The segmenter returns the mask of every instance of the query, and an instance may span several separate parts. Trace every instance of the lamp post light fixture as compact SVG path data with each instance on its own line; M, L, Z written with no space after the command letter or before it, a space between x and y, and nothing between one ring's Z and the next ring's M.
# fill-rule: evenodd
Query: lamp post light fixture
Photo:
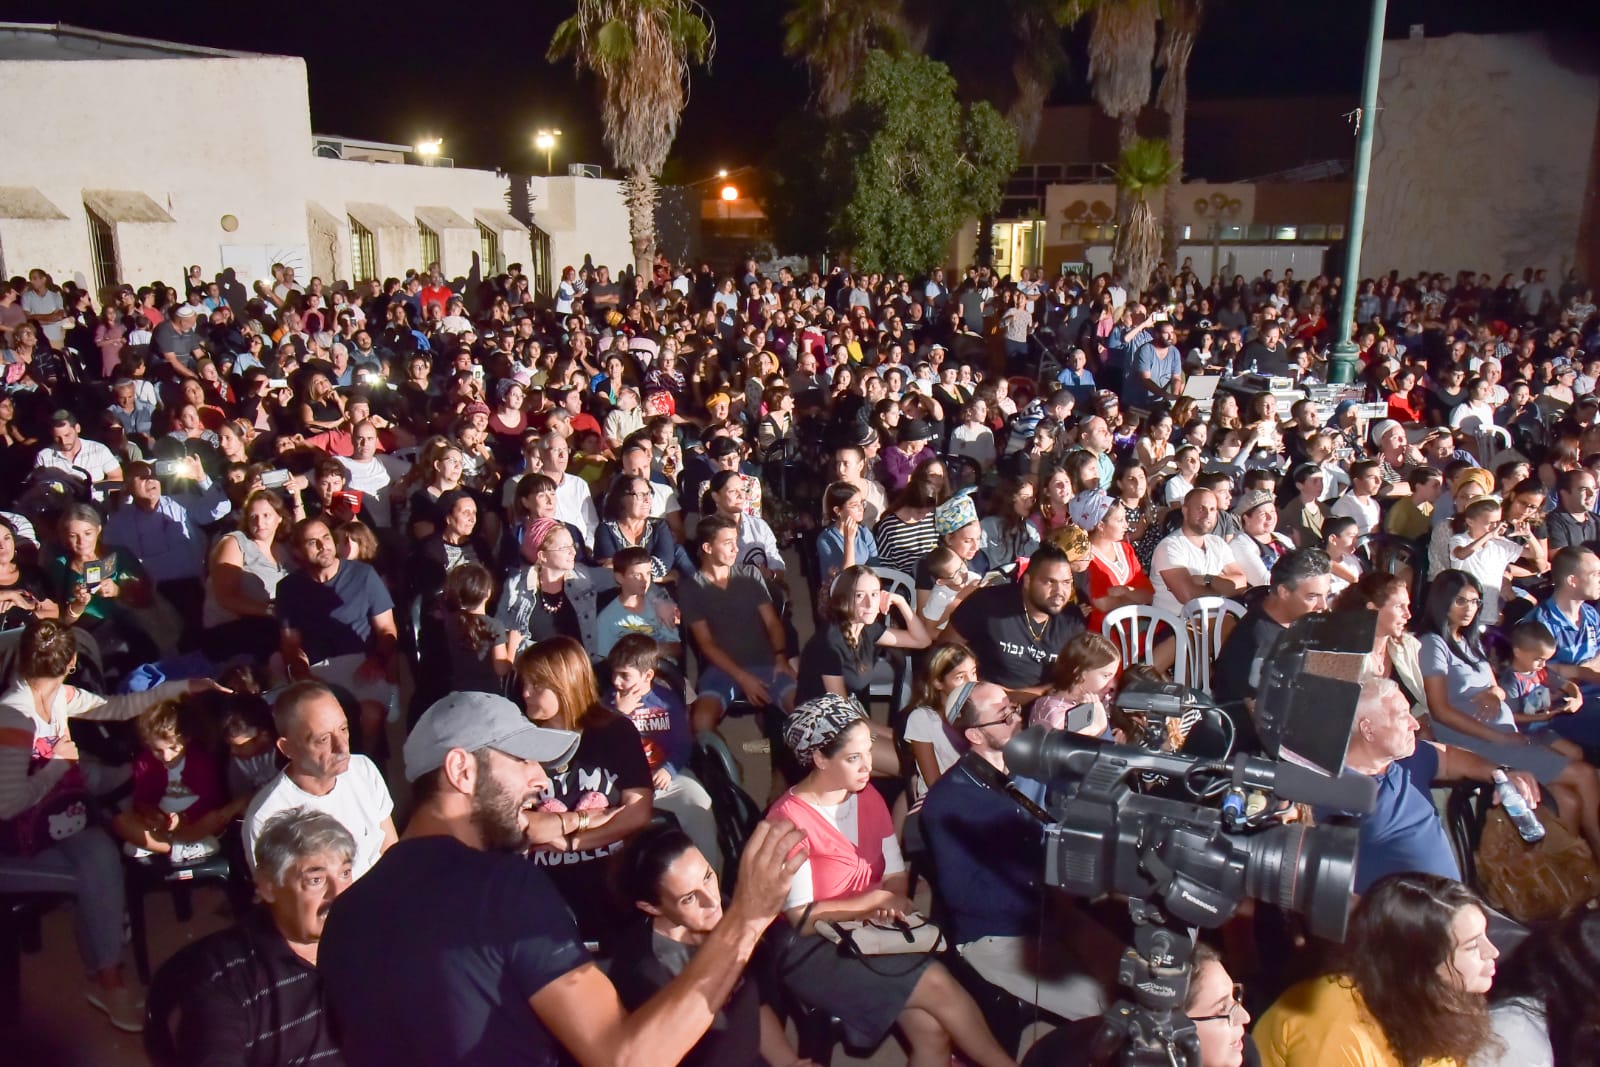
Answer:
M546 177L552 173L553 161L553 152L562 134L562 130L540 128L536 133L534 140L534 147L545 154L546 164Z
M423 165L432 165L441 152L442 146L442 139L438 138L420 140L414 147L416 153L422 160Z
M736 186L729 184L723 186L720 191L720 198L724 201L736 201L739 197L739 191Z

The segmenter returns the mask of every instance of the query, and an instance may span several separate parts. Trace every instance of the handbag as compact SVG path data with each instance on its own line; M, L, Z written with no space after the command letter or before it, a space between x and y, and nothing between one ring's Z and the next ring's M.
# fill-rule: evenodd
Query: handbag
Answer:
M74 763L39 802L9 819L0 820L0 853L26 858L55 845L85 829L89 825L91 797L78 766ZM30 774L46 761L34 760Z
M874 920L818 921L814 928L819 935L840 947L841 951L859 957L906 955L927 955L937 952L943 947L944 937L938 925L916 912L904 919L886 923Z
M1523 924L1562 919L1600 896L1600 868L1586 842L1566 828L1544 805L1533 809L1546 831L1544 838L1534 844L1525 843L1502 808L1494 808L1486 818L1475 859L1478 877L1489 903Z

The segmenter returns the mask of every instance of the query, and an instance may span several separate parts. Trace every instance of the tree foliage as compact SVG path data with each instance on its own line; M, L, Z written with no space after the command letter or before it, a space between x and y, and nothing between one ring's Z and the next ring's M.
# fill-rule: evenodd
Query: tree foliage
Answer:
M1153 202L1162 195L1176 168L1165 140L1139 138L1121 153L1114 175L1119 189L1129 205L1125 220L1118 226L1113 254L1113 262L1126 264L1126 278L1142 290L1147 284L1161 253L1162 221L1156 212Z
M781 176L771 213L786 237L801 225L805 202L810 202L816 229L830 248L851 250L854 265L863 269L920 271L945 262L950 238L964 221L998 208L1004 182L1018 163L1016 132L991 105L981 102L964 109L957 99L955 80L944 65L921 55L894 55L875 49L867 57L847 111L836 120L824 121L825 132L810 160L777 159L773 170Z
M799 59L809 68L815 100L820 111L831 118L842 114L849 106L852 90L868 54L876 47L895 53L905 48L904 16L901 0L794 0L783 20L785 54Z

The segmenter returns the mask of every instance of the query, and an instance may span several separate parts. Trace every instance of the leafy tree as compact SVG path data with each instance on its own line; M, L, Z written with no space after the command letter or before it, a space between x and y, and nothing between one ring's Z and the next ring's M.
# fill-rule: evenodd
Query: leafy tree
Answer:
M944 262L951 237L965 220L997 209L1003 184L1018 163L1016 133L992 106L983 101L964 109L956 98L956 81L945 66L922 55L893 55L876 49L868 55L849 110L831 132L823 157L828 169L817 177L838 184L842 203L829 229L837 245L851 249L855 265L860 269L921 271Z
M648 276L656 244L654 219L658 181L688 99L691 66L709 64L715 50L715 35L710 16L696 0L577 0L575 13L562 22L553 34L547 57L552 62L571 57L579 71L590 70L600 81L604 139L618 167L627 174L627 197L635 269Z

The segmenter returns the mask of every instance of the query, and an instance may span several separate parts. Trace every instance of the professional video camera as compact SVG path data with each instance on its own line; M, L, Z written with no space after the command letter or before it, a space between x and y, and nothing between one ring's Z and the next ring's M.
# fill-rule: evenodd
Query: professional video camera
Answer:
M1051 825L1047 827L1046 883L1087 898L1114 892L1126 895L1135 926L1135 948L1122 961L1118 979L1133 992L1135 1003L1120 1002L1108 1011L1093 1061L1107 1064L1119 1048L1123 1064L1199 1064L1196 1032L1181 1011L1187 992L1192 926L1215 927L1229 919L1246 898L1304 915L1313 934L1342 941L1348 916L1357 847L1355 828L1284 823L1279 799L1360 815L1372 811L1377 784L1367 777L1339 777L1357 703L1361 662L1372 646L1374 618L1366 615L1308 616L1285 630L1264 660L1253 719L1273 759L1243 754L1221 761L1118 745L1066 732L1031 728L1014 737L1005 752L1011 772L1052 784ZM1177 716L1198 707L1220 715L1203 695L1175 686L1133 688L1117 704L1148 715ZM1181 784L1198 801L1219 802L1212 806L1138 792L1135 776L1157 775Z

